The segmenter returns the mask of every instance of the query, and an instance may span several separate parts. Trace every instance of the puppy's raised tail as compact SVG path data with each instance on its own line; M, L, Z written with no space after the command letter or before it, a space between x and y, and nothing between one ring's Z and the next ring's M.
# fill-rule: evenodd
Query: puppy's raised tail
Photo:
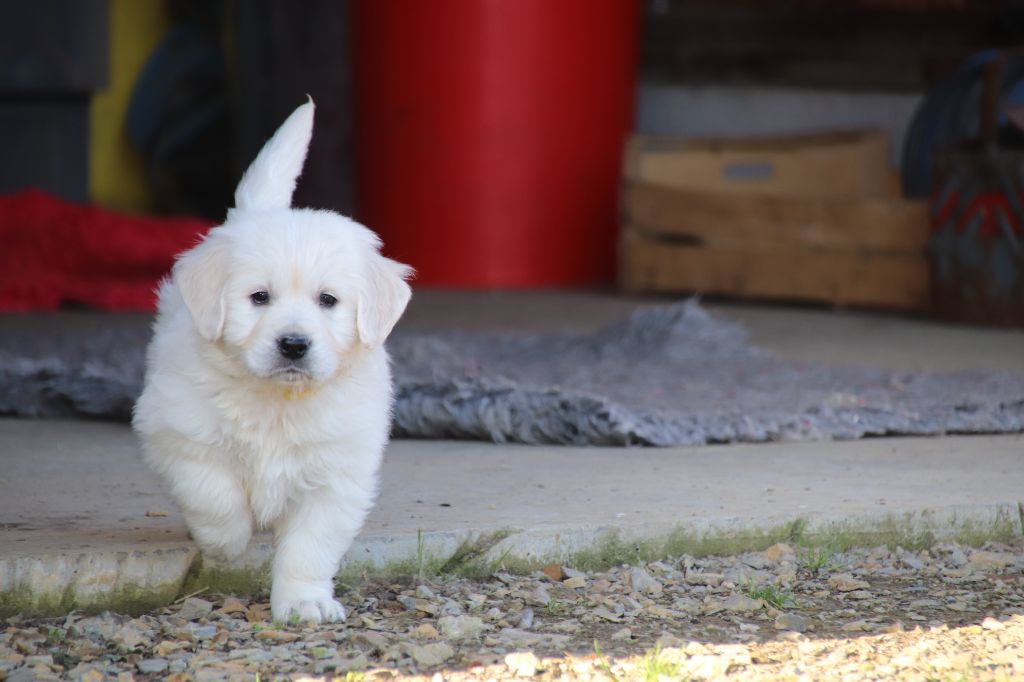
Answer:
M243 176L235 191L235 207L239 210L264 210L290 207L297 180L301 173L312 135L315 105L311 97L308 102L298 107L285 121L261 150Z

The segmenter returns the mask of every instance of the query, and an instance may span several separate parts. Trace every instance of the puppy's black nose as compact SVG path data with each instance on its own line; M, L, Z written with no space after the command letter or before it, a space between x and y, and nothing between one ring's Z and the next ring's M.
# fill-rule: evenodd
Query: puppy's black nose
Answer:
M306 337L302 336L283 336L278 339L278 346L280 354L284 357L291 360L297 360L303 357L308 350L311 344L310 340Z

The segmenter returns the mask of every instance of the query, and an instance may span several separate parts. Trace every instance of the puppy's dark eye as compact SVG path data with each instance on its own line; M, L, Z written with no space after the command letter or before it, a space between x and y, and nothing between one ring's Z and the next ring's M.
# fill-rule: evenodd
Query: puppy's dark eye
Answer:
M319 302L321 306L326 308L330 308L334 307L337 302L337 298L329 293L321 293L319 298Z
M261 290L255 292L250 295L250 299L254 305L260 306L268 304L271 297L267 291Z

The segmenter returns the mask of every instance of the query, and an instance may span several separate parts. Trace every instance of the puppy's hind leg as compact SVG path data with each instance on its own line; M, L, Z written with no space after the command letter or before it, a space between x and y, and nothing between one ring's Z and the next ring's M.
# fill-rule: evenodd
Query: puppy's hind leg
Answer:
M360 505L349 499L340 499L334 490L326 486L310 492L296 502L294 506L280 522L275 530L276 553L273 566L271 605L274 619L287 621L295 615L301 620L315 623L345 620L345 609L334 598L334 578L343 556L361 527L368 511L369 504Z
M241 481L225 467L216 462L202 461L186 458L176 458L165 462L161 469L163 474L170 483L172 493L180 505L194 540L205 556L216 561L230 561L239 557L249 544L253 530L252 514Z

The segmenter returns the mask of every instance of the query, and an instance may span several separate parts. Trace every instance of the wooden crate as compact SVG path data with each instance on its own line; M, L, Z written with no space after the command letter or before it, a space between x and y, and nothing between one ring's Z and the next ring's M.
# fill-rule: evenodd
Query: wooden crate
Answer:
M928 293L928 268L924 250L929 233L926 203L901 200L888 161L887 145L881 133L865 132L750 141L697 141L637 136L628 145L622 201L623 227L620 249L620 286L629 292L705 292L757 298L799 299L849 305L914 309L926 304Z
M624 174L627 181L641 181L684 189L716 193L825 198L854 197L891 197L894 190L893 174L889 167L887 138L883 131L851 131L825 134L743 139L700 139L660 136L635 135L627 143Z

